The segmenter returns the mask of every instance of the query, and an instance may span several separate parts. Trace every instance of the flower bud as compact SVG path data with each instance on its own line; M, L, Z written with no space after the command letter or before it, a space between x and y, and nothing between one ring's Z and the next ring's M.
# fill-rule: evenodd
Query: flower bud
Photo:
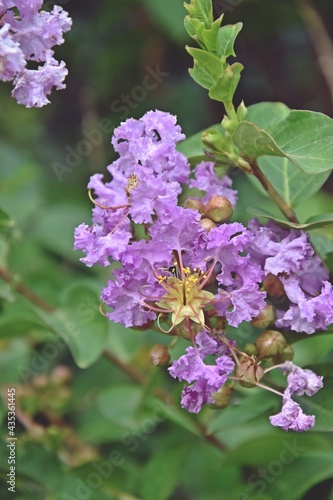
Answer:
M287 342L281 333L277 331L271 330L266 330L256 339L255 344L257 348L259 357L271 357L276 356L281 354L287 346Z
M246 343L244 347L244 352L250 355L250 356L255 355L257 354L257 350L255 345L250 343Z
M225 149L226 144L226 140L224 136L218 131L213 129L208 129L203 132L201 138L204 145L208 147L210 150L220 152L222 153Z
M197 210L201 213L203 213L204 207L203 203L199 200L195 199L187 198L184 203L184 207L187 208L195 210Z
M214 195L204 206L204 214L210 219L214 222L223 223L229 221L233 213L233 208L231 204L228 199L223 196Z
M206 230L206 233L209 233L212 228L216 227L216 225L212 220L207 218L204 218L200 220L200 226Z
M165 345L160 344L156 344L151 348L150 353L150 358L153 365L158 366L164 366L168 364L170 359L170 356L168 351Z
M222 127L226 130L231 130L235 127L235 123L234 120L230 119L227 115L224 115L224 117L221 123Z
M228 386L229 385L223 385L218 391L211 394L214 399L214 403L210 405L209 404L210 408L215 409L223 409L227 407L229 403L231 395L233 391L233 388Z
M252 359L244 359L237 367L235 371L237 377L239 377L243 380L239 383L244 387L250 388L255 387L256 383L260 381L264 375L264 370Z
M263 329L268 327L274 321L275 317L275 315L273 307L271 304L266 304L266 305L263 310L259 313L259 315L251 320L251 323L254 327Z
M268 294L275 297L282 297L285 295L285 291L282 283L278 277L273 275L274 274L269 273L266 278L263 282L264 287Z
M241 121L245 120L248 111L244 103L244 101L242 101L238 107L237 110L237 116L239 120L240 121Z

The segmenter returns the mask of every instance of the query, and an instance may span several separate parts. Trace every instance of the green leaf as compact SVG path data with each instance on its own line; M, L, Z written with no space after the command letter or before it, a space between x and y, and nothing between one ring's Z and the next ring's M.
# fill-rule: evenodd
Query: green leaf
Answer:
M176 454L174 448L170 449L163 449L153 454L151 459L143 470L141 493L140 497L144 500L165 500L169 499L177 484L182 471L182 464L186 451L183 445L183 449L178 449Z
M99 311L99 302L97 294L92 288L87 285L76 283L66 290L64 301L64 305L51 314L36 309L36 313L44 322L52 330L63 338L68 346L72 354L75 361L80 368L86 368L97 360L101 355L105 345L107 336L107 319L102 316Z
M333 166L332 160L333 156L333 143L332 139L333 131L333 120L324 114L310 111L291 110L287 116L280 121L275 122L265 130L261 129L253 123L248 121L240 122L236 128L233 137L235 143L245 155L252 159L255 159L261 156L274 156L285 157L306 173L311 174L316 174L332 170Z
M233 98L235 92L240 79L240 74L244 67L241 63L236 62L226 68L224 72L217 80L215 85L209 89L209 94L210 98L222 102L231 102Z
M270 156L258 158L258 163L261 170L277 191L289 206L296 207L301 201L305 201L318 191L331 173L327 172L312 176L308 175L298 168L290 161L286 158ZM275 123L284 119L290 112L289 108L281 103L277 103L263 102L249 107L247 119L262 129L267 129ZM261 185L253 175L249 175L248 178L253 185L261 192L266 194Z
M333 401L332 397L333 389L333 378L324 378L324 387L320 391L310 398L300 398L300 402L302 407L307 414L314 414L316 417L316 423L313 429L314 432L333 432Z
M235 40L243 25L241 22L231 25L227 25L220 28L218 35L219 55L226 58L230 56L235 56L234 47Z
M211 0L190 0L190 4L184 3L184 6L189 13L190 16L203 22L204 22L207 28L212 24L213 20L213 9Z
M320 229L313 232L310 237L312 243L321 257L324 259L331 253L333 253L333 231L326 229Z
M300 456L289 464L285 464L281 461L274 471L281 470L280 475L272 474L268 476L270 480L267 485L267 492L271 500L279 500L282 498L286 500L292 500L304 498L305 493L312 487L325 480L333 477L333 469L332 450L324 452L308 450L305 452L306 456ZM279 461L279 456L275 460Z
M101 392L97 400L97 406L100 412L111 421L123 427L128 428L133 427L137 422L137 415L138 408L142 399L142 389L139 385L119 384L116 387L112 387Z
M210 433L214 434L224 429L228 429L241 426L243 424L250 421L255 418L257 418L275 405L276 397L264 391L261 391L247 396L242 399L236 397L234 403L233 401L224 409L220 411L216 411L216 418L212 419L208 429Z
M194 67L191 69L189 69L189 73L196 82L205 88L209 89L215 85L219 77L223 71L225 65L220 61L218 57L203 50L196 48L186 47L187 51L194 59Z
M213 23L212 23L210 28L208 29L204 29L201 34L202 41L203 41L206 47L208 52L213 53L218 53L218 38L220 29L221 19L222 18L218 19Z
M317 215L309 218L306 223L294 223L284 220L277 218L265 211L257 208L248 207L247 211L256 217L260 217L275 221L277 223L283 227L288 229L292 229L307 230L307 231L320 228L325 228L333 226L333 213L329 213Z
M321 452L330 451L330 444L326 438L318 434L308 433L287 433L283 431L272 428L272 433L265 435L255 437L233 450L226 456L225 463L229 464L249 465L257 467L261 467L273 460L278 459L284 449L289 451L289 455L294 456L297 460L307 452L316 450Z
M193 420L186 411L177 407L176 408L163 402L164 401L158 401L158 405L160 409L170 421L174 422L174 423L190 432L198 437L201 437L201 434L198 428L195 424ZM151 401L147 401L147 404L151 405Z
M256 159L261 156L284 156L283 151L278 146L274 140L265 130L261 129L253 123L246 121L242 121L237 126L233 135L233 139L235 143L240 149L243 154L251 159Z

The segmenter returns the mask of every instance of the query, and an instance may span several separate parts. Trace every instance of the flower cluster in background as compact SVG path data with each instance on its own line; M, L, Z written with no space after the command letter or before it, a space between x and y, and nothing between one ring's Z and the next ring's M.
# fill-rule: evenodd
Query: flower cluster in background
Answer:
M18 103L29 107L41 107L49 103L48 97L53 87L60 89L65 88L64 80L68 72L63 61L59 62L54 57L53 47L64 42L63 34L71 28L72 22L67 13L59 6L55 6L51 12L40 11L44 0L32 0L28 2L21 0L0 0L0 81L13 81L13 88L12 95ZM31 62L39 64L37 69L30 68Z
M108 266L114 260L120 264L103 290L101 300L111 309L105 314L109 319L129 327L156 328L175 337L183 337L192 342L185 355L174 361L169 371L172 376L188 383L182 394L182 407L196 414L204 404L215 404L217 395L225 386L227 395L231 393L237 381L252 386L257 385L268 371L279 367L288 377L288 388L283 392L265 387L283 396L282 413L271 417L271 423L284 429L307 430L314 425L314 416L304 415L299 405L291 399L291 395L312 395L322 387L322 379L312 372L298 368L289 361L291 350L280 331L266 331L251 354L239 350L234 342L226 338L226 326L238 327L243 321L251 322L264 329L274 322L278 328L308 333L327 328L333 321L333 293L325 267L315 254L304 231L284 229L272 222L263 227L256 219L250 221L248 229L238 222L229 222L238 197L228 176L217 177L213 162L201 162L191 171L186 157L176 150L176 144L185 138L174 116L160 111L150 111L139 120L129 119L115 130L112 143L120 157L106 168L113 178L108 182L103 182L103 175L97 174L91 177L88 187L94 195L93 226L82 224L75 230L75 249L83 251L86 256L81 259L87 266L95 265ZM187 197L180 207L179 200L185 189ZM274 308L274 297L283 297ZM214 364L204 363L208 355Z

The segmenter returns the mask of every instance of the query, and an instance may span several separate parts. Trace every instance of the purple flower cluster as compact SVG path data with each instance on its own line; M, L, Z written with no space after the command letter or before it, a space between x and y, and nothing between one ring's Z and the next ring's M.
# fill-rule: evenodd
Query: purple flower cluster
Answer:
M190 384L183 389L181 400L182 407L186 408L189 412L198 413L201 409L205 403L214 404L213 393L218 391L227 381L227 377L233 370L235 365L230 356L230 350L222 343L220 339L209 336L205 331L201 331L196 336L195 341L198 346L193 347L191 346L186 349L186 354L177 359L168 370L172 377L184 380ZM215 360L215 365L208 365L204 363L205 358L210 355L218 356Z
M237 199L230 177L217 177L213 162L200 162L191 173L187 158L176 149L177 143L185 138L174 116L160 111L149 111L140 120L130 119L115 129L112 144L120 157L106 168L111 175L111 181L104 181L101 174L92 175L88 185L94 197L93 226L82 224L75 229L75 249L84 251L85 255L81 260L88 266L96 265L109 266L113 260L118 263L100 298L111 309L106 314L109 319L129 327L149 328L154 322L163 332L184 337L193 343L169 369L170 376L188 382L182 391L181 404L190 412L198 413L204 404L215 403L214 393L219 392L234 371L232 384L225 387L229 393L235 380L258 384L266 372L259 364L266 361L259 356L250 356L238 350L234 342L225 340L225 324L235 327L258 316L266 307L266 293L261 286L270 275L277 281L288 303L278 307L276 325L310 333L333 322L333 294L326 270L319 258L315 255L305 232L283 229L273 223L261 227L256 219L250 222L248 230L238 222L227 223L217 222L206 207L219 197L227 198L229 206L235 206ZM288 377L288 386L284 393L282 411L270 419L273 425L300 431L310 429L314 424L314 417L305 415L299 405L291 399L292 395L312 395L322 387L322 378L287 362L279 366ZM179 206L179 198L185 186L203 191L203 196L193 205L196 209ZM245 365L247 369L245 376L242 370Z
M255 218L248 225L254 236L249 251L253 260L261 266L266 276L271 275L276 276L282 284L288 301L287 308L276 310L277 317L276 326L310 334L318 330L325 330L333 321L333 292L332 285L328 282L329 274L319 257L315 255L312 247L309 242L307 234L303 231L293 229L289 230L284 229L273 222L269 222L265 227L261 226Z
M299 404L292 400L291 395L301 396L305 394L311 396L318 392L323 386L322 377L307 369L302 369L291 362L287 360L280 368L284 374L287 374L287 382L288 384L283 396L283 404L281 412L269 418L272 425L280 427L287 431L292 430L299 432L308 430L314 426L315 422L315 416L311 415L305 415Z
M63 82L68 72L63 61L59 62L53 57L54 53L52 47L64 43L63 34L71 28L72 21L61 7L55 5L51 12L39 11L44 0L0 0L0 81L13 81L14 88L11 95L20 103L28 107L40 107L50 102L47 97L53 88L60 89L65 87ZM28 61L34 61L42 64L36 69L27 68Z

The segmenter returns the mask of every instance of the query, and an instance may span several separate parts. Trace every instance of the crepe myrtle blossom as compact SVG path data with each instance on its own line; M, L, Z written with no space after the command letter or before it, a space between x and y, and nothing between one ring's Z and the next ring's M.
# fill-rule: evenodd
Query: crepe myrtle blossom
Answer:
M315 424L315 415L305 415L299 404L292 400L292 395L296 395L300 396L305 395L311 396L318 392L323 386L322 377L317 375L312 371L307 369L303 369L295 365L291 362L287 361L279 367L282 372L287 375L287 387L283 395L283 403L281 412L269 418L272 425L283 428L285 431L292 430L299 432L305 431L312 428Z
M193 413L198 413L201 409L203 405L207 403L214 404L214 399L213 394L219 390L225 383L229 374L233 371L235 365L233 361L230 357L230 350L217 338L214 339L203 330L196 335L195 342L199 347L195 346L191 346L186 349L186 354L174 361L172 365L168 370L172 377L184 380L190 384L183 389L181 399L181 403L182 407ZM215 364L205 364L204 360L209 355L216 355Z
M205 323L204 308L208 305L213 306L209 316L225 317L229 323L234 326L257 315L265 305L265 292L260 292L258 283L262 278L262 272L259 266L252 264L248 257L242 254L249 238L249 232L240 224L223 224L207 233L200 225L200 215L195 211L178 207L171 207L168 219L157 219L148 230L149 241L134 242L118 257L123 267L114 272L114 280L110 280L101 297L103 301L114 310L107 314L109 318L126 326L140 326L150 319L157 319L160 314L171 314L171 328L188 319L204 327ZM206 290L213 276L216 277L210 290Z
M294 229L290 230L284 229L275 223L270 221L266 226L260 226L259 221L255 219L249 222L249 227L254 237L248 250L252 259L260 265L267 277L275 276L282 290L288 300L288 305L286 309L276 309L276 326L310 334L318 330L325 330L333 321L333 292L332 285L328 282L329 274L319 257L315 255L307 234L303 231ZM268 286L267 291L271 293Z
M89 267L96 264L106 267L114 261L118 263L102 292L101 300L109 309L104 315L128 328L155 329L175 337L182 337L192 342L184 354L167 369L173 378L186 382L181 398L181 405L190 412L198 413L205 404L223 407L237 382L249 387L257 386L282 396L283 404L281 412L270 417L271 424L287 430L305 431L314 425L314 416L307 416L291 396L312 395L322 387L322 378L289 362L283 363L292 350L281 333L268 330L262 333L266 343L253 345L252 353L239 351L235 341L227 339L227 326L238 327L243 321L250 322L270 306L266 302L267 294L273 295L267 283L268 276L278 282L279 293L288 297L288 309L278 308L276 324L305 331L324 323L323 300L330 301L331 291L327 281L327 273L320 260L315 256L304 232L284 230L273 224L262 227L256 220L250 222L248 229L238 222L230 222L216 216L213 200L224 198L232 209L238 199L229 178L216 176L213 162L200 162L191 174L187 158L176 150L176 144L185 138L174 116L157 110L148 112L140 120L129 119L115 130L112 143L119 156L107 169L112 179L104 180L101 174L92 175L88 185L89 195L94 204L91 227L83 223L75 229L75 247L86 254L80 259ZM287 389L282 393L262 383L262 378L273 368L279 368L287 377ZM204 194L192 203L179 206L179 198L185 186L198 189Z
M0 5L0 81L13 81L14 88L11 95L20 103L28 107L40 107L50 102L47 97L53 88L60 89L64 88L64 80L68 72L63 61L59 63L54 57L53 47L64 42L63 34L71 29L72 21L65 10L56 5L51 12L41 11L43 0L31 0L27 1L19 0L9 1L1 0ZM41 63L35 70L28 67L29 60Z

